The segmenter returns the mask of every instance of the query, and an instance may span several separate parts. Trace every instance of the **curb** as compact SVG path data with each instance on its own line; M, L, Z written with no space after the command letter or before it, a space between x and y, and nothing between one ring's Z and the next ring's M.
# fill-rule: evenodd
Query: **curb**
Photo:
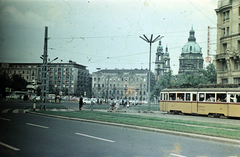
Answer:
M38 113L30 111L26 111L26 113L38 115L50 117L65 119L70 120L80 121L85 122L96 123L100 124L116 126L128 128L141 130L154 132L159 133L164 133L181 136L189 137L193 138L197 138L205 140L213 141L222 142L230 144L236 144L240 146L240 140L230 139L226 138L209 136L205 135L196 134L180 132L175 131L167 130L152 128L137 126L125 124L121 124L117 123L107 122L92 120L78 118L74 118L62 116L50 115L51 114Z

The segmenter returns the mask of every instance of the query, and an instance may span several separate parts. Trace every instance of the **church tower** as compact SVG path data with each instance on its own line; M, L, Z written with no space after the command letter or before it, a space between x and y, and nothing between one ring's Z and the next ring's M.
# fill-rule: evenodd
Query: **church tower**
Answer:
M202 68L203 68L203 64L202 49L198 44L196 41L195 34L195 32L192 26L192 28L189 33L189 35L188 42L183 46L181 55L179 59L179 69L178 74L183 74L183 73L187 74L191 74L198 73L199 69Z
M168 49L168 47L166 47L166 49L165 54L163 51L163 47L161 43L161 39L157 48L157 50L155 64L155 80L158 81L159 81L162 75L170 70L170 59Z

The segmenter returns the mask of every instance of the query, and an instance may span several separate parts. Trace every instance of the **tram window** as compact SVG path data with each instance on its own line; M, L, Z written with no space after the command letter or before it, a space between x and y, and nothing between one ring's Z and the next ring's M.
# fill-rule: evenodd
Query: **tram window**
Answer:
M200 93L199 96L199 101L205 101L204 93Z
M176 93L169 93L169 100L176 100Z
M240 94L237 94L236 97L237 102L239 103L240 101Z
M164 100L168 100L168 94L164 94Z
M209 102L215 102L215 93L207 93L206 96L206 101Z
M193 101L197 101L197 94L193 94L192 102Z
M164 93L162 93L161 96L161 100L168 100L168 94Z
M230 97L230 102L234 102L235 104L236 101L235 94L231 94Z
M177 96L177 101L183 101L184 99L184 93L178 93Z
M226 102L226 96L227 98L226 94L217 94L217 102Z
M191 93L186 93L186 101L190 101L191 97L190 96Z

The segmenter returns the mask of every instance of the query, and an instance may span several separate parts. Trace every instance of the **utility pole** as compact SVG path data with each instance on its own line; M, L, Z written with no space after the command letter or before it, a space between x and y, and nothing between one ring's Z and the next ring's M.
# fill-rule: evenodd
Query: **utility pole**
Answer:
M48 87L49 81L48 82L47 72L48 66L47 59L48 55L47 54L48 38L48 27L45 27L45 31L44 46L44 51L42 57L39 57L43 59L42 72L42 78L41 93L42 103L45 103L47 98L48 98L49 85Z
M153 37L153 34L151 34L151 38L149 40L143 33L144 38L140 36L139 37L150 44L149 60L149 65L148 80L148 100L149 110L150 108L150 94L151 96L150 90L151 82L150 84L151 80L151 49L152 43L153 43L158 40L158 38L161 36L159 35L153 40L152 41Z

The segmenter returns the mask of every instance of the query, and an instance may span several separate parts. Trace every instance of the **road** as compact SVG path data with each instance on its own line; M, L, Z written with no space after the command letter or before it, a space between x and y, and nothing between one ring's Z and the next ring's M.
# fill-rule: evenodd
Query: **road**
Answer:
M28 114L9 114L0 114L0 121L1 127L0 136L0 152L1 156L83 156L92 156L96 157L109 156L144 156L175 157L173 156L184 157L203 156L212 157L227 156L235 157L240 156L240 145L227 144L197 139L166 134L156 133L120 127L75 121L47 117Z

